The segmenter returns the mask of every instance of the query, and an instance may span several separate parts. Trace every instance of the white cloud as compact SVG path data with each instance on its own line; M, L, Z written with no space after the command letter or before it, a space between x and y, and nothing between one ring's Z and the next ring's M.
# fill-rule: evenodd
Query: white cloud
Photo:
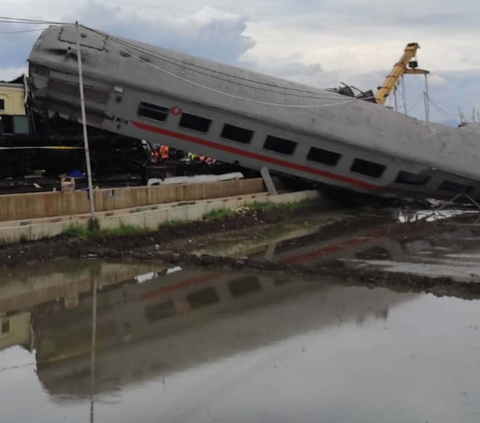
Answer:
M33 18L76 20L105 31L219 61L242 66L265 73L320 87L332 87L343 81L364 89L374 89L381 84L408 42L417 41L423 46L419 53L420 66L430 70L430 92L451 115L455 115L458 104L469 109L480 102L480 94L476 81L480 79L480 56L477 52L480 41L480 29L478 22L480 3L476 0L405 0L401 2L384 0L261 0L209 0L206 8L204 0L139 0L132 4L130 0L15 0L4 5L3 14ZM36 34L16 37L14 42L0 37L0 62L3 68L22 68ZM407 82L407 96L413 105L410 110L419 117L423 117L423 78L409 78ZM0 69L0 79L6 71ZM439 113L434 119L443 120Z
M193 14L177 18L164 13L154 13L150 16L139 15L133 9L114 6L110 6L97 1L89 1L77 9L75 13L64 18L68 21L78 20L85 25L118 35L207 58L228 63L235 63L238 58L255 44L253 40L243 34L246 28L245 17L223 12L210 7L204 7Z
M10 81L18 77L23 74L27 74L27 67L25 66L23 67L16 67L4 68L0 68L0 80L3 81Z

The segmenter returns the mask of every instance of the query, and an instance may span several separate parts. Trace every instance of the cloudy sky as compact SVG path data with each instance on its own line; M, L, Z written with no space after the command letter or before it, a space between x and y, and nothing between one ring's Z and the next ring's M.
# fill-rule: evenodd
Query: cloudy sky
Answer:
M431 120L453 124L457 120L459 105L467 119L472 119L474 106L480 111L480 2L476 0L328 0L109 0L12 0L2 5L2 15L6 16L67 22L78 21L86 25L119 35L143 41L210 59L323 88L338 86L341 81L365 90L374 89L381 83L401 54L406 44L414 41L421 45L418 58L421 67L430 70L429 89L436 106L430 106ZM37 27L0 23L0 80L14 77L26 70L26 59L38 32L11 34L4 33ZM423 91L425 82L422 76L407 76L405 82L407 110L409 114L424 119Z

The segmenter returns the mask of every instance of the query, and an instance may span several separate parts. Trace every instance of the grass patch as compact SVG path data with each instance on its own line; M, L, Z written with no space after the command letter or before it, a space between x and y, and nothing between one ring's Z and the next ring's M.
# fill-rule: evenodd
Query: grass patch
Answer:
M187 222L185 221L174 219L160 224L158 229L174 228L185 225Z
M99 236L126 236L139 234L144 233L149 231L143 228L137 226L131 225L124 225L122 224L117 228L102 230L90 232Z
M270 201L262 202L256 202L246 203L238 209L230 209L230 208L214 210L204 214L202 217L203 220L213 220L220 219L227 216L232 216L246 211L245 210L266 212L277 211L293 212L299 209L312 205L314 201L307 199L296 202L278 203L274 203Z
M117 228L100 230L96 224L89 224L87 228L84 228L77 225L71 225L66 228L62 233L64 235L71 238L89 239L103 237L110 237L123 236L134 235L144 233L148 231L146 229L131 225L124 225L122 224Z
M245 203L243 207L250 209L250 210L267 212L276 210L281 211L287 211L292 212L312 204L312 200L305 199L297 202L274 203L270 201L263 202L259 202Z
M70 225L65 229L63 230L62 234L70 238L79 238L86 239L88 236L88 230L85 228L81 227L77 225Z
M203 220L213 220L222 218L227 216L231 216L235 214L236 212L235 210L227 208L223 209L213 210L209 212L204 214L202 217Z

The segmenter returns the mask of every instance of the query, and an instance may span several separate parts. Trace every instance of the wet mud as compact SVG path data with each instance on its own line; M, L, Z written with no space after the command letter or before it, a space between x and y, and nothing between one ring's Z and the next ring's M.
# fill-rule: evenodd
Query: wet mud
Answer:
M438 212L426 210L370 209L319 211L312 207L306 207L299 210L248 211L212 221L193 222L176 227L163 228L158 231L129 236L97 238L84 240L60 237L44 241L0 247L0 264L6 270L27 264L50 261L65 257L74 258L109 259L215 269L230 269L301 276L309 279L332 278L347 286L387 287L398 292L428 292L440 296L445 295L468 299L479 298L480 291L480 270L471 266L476 257L472 252L480 248L480 226L476 223L479 213L463 209ZM455 255L470 257L470 262L459 262ZM391 271L393 262L397 267Z

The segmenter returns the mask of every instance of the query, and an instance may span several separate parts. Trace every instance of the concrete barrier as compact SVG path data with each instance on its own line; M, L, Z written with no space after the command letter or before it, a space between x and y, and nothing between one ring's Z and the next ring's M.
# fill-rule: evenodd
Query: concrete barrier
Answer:
M141 207L151 205L187 201L202 200L263 192L264 188L263 180L258 178L241 180L216 182L187 185L179 185L102 189L94 190L95 210L99 212ZM0 222L81 214L89 212L89 206L88 193L84 191L75 191L73 192L53 192L26 194L20 194L0 196Z
M301 191L272 196L267 193L240 195L215 199L177 202L119 210L99 212L96 215L101 229L113 229L125 225L131 225L142 229L155 230L162 224L172 220L181 221L192 221L202 219L203 215L214 210L240 207L248 203L257 202L272 202L277 203L296 202L307 199L313 199L319 197L319 191ZM72 225L84 228L88 226L89 214L76 214L78 215L63 216L59 217L13 221L0 223L0 242L9 243L47 238L59 235Z

